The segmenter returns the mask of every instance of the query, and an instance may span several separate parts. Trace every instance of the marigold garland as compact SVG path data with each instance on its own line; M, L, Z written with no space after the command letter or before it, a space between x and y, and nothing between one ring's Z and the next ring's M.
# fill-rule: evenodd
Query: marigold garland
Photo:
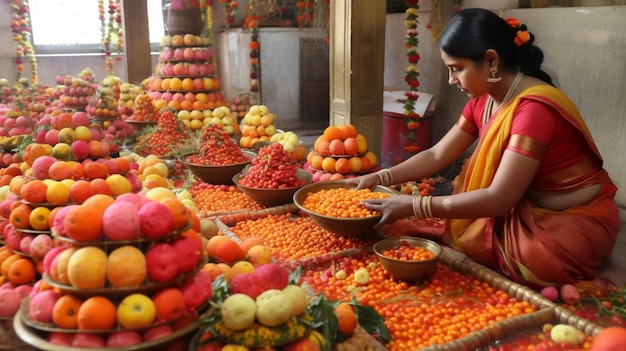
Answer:
M315 0L305 0L301 1L296 1L296 20L298 24L299 28L311 26L314 20L314 16Z
M420 84L418 79L419 75L419 69L417 66L420 56L417 51L419 42L418 35L418 19L419 9L418 0L406 0L407 6L405 21L405 25L407 29L405 47L409 64L406 70L405 80L410 88L405 94L406 98L404 105L404 119L408 129L407 138L407 142L404 147L405 151L411 154L419 152L419 147L416 143L415 134L415 130L420 127L419 119L421 116L415 112L415 104L419 96L418 89Z
M259 89L260 73L259 65L260 53L259 30L259 23L260 19L258 13L257 3L255 0L251 0L247 8L247 16L244 22L244 27L251 29L251 35L249 44L250 54L249 53L250 61L250 90L254 95L258 94Z
M220 0L218 1L222 4L225 20L225 25L228 29L234 22L236 17L236 13L239 5L238 1L234 0Z
M16 74L16 82L21 80L22 71L24 70L24 57L28 58L31 68L31 79L32 83L36 83L39 81L38 77L37 64L35 56L35 52L31 43L32 31L30 23L29 8L28 0L10 0L9 5L10 11L12 15L10 27L13 34L13 40L16 44L15 54Z
M114 61L112 57L112 42L115 41L117 53L116 61L121 61L121 55L124 50L124 45L122 21L121 6L120 0L108 0L106 12L104 6L104 0L98 0L98 5L99 19L101 23L102 40L101 44L104 52L105 60L105 69L110 74L114 74Z

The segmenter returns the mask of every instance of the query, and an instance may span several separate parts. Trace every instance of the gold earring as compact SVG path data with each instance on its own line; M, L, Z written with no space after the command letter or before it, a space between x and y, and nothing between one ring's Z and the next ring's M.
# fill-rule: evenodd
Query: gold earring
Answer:
M497 68L495 67L491 67L490 69L491 77L487 78L487 82L494 83L496 83L502 80L502 77L496 77L497 72Z

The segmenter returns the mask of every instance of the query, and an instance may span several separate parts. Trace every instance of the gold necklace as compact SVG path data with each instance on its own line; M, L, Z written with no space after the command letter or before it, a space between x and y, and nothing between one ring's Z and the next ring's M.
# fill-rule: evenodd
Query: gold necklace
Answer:
M499 106L502 106L508 102L512 98L515 91L519 85L524 75L521 71L518 71L516 76L514 80L508 89L502 102ZM490 94L485 106L483 113L482 124L485 125L491 118L494 101Z

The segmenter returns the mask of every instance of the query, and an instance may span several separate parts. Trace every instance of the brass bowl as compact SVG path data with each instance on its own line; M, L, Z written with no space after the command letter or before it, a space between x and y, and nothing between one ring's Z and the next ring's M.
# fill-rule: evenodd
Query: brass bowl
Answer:
M317 192L323 190L342 188L352 189L356 187L356 184L351 183L341 180L329 181L312 183L303 187L296 192L293 197L293 202L300 210L308 215L321 227L340 236L353 236L373 232L375 225L382 219L382 214L375 215L362 218L343 218L324 215L310 210L306 208L302 205L308 194ZM382 186L378 186L373 190L376 192L384 192L394 196L399 193L390 188Z
M218 185L220 184L227 185L233 185L233 176L242 171L252 160L256 155L255 153L247 151L242 151L249 159L248 161L234 164L219 166L194 164L185 160L188 155L182 156L179 160L182 164L190 170L192 174L206 183Z
M297 187L273 189L244 186L238 183L238 180L243 176L243 172L236 174L232 179L233 183L237 185L240 190L251 198L257 203L265 207L273 207L293 202L293 196L295 192L308 184L312 183L312 175L301 169L297 169L296 176L300 179L305 180L307 184Z
M411 281L418 281L427 278L434 272L438 259L443 251L440 245L433 241L427 239L415 237L399 237L395 238L387 238L378 242L373 245L373 250L378 257L383 267L397 279ZM408 245L415 246L420 246L434 253L435 257L431 259L423 260L402 260L389 257L382 254L384 250L397 248L401 245Z

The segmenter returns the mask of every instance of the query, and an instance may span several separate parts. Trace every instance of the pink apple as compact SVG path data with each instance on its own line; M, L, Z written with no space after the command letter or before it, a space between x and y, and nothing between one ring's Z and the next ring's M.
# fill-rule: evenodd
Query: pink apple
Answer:
M260 277L252 272L247 273L242 273L237 275L233 277L230 283L231 287L231 291L233 294L237 293L241 293L249 296L254 299L263 292L265 291L263 284Z
M254 274L260 277L264 285L265 289L276 289L280 290L284 288L288 285L289 281L289 273L284 267L277 263L267 263L269 264L260 265L255 268Z
M16 118L15 125L18 127L26 127L30 126L31 121L30 118L24 116L20 116Z
M166 324L162 325L159 325L151 328L145 331L142 336L144 341L145 342L159 339L169 335L173 333L173 331L172 327Z
M176 60L183 60L184 58L184 50L181 48L177 48L174 50L173 57Z
M57 212L53 219L53 222L52 229L57 235L64 236L66 235L64 223L66 217L70 210L77 206L79 206L75 204L71 204L73 205L67 205Z
M4 127L0 127L0 136L7 136L9 135L9 131L8 129Z
M173 56L173 50L170 48L165 48L162 53L162 57L163 61L167 61L172 60Z
M42 129L37 132L35 136L35 142L40 144L44 144L45 142L45 137L47 133L47 131L46 129Z
M130 346L138 344L142 342L142 338L140 334L136 331L128 330L121 330L123 331L118 331L111 334L107 337L106 342L106 347L108 348L119 347Z
M104 337L100 335L95 334L83 333L75 333L72 339L71 345L72 347L89 348L105 348L106 344Z
M49 289L40 292L31 297L29 305L29 311L31 319L38 322L45 323L52 323L52 313L53 307L56 302L60 297L58 293L51 289Z
M0 216L7 219L10 217L11 209L11 207L16 200L17 202L17 199L16 194L11 193L9 193L13 195L4 199L4 200L0 202Z
M174 64L168 62L164 65L163 66L161 71L162 71L163 76L170 77L174 76Z
M6 246L13 250L18 251L20 250L20 245L22 238L22 233L15 228L12 224L10 224L5 227L4 236L4 238Z
M41 179L41 180L49 178L48 171L50 167L53 163L57 161L54 157L48 155L44 155L39 157L34 160L31 167L33 176L37 179Z
M47 234L43 233L35 236L32 240L30 244L29 251L33 258L37 260L43 259L48 251L52 249L53 244L51 236Z
M127 180L131 183L131 190L132 192L136 192L142 189L142 182L140 178L134 173L133 172L129 172L124 175Z
M190 272L196 269L203 257L203 250L201 242L197 240L186 237L179 237L174 241L172 245L176 250L178 254L179 262L179 269L180 273L185 273Z
M167 206L157 201L150 201L142 206L138 213L141 233L145 236L143 237L155 239L163 237L169 234L174 229L174 221L172 215Z
M50 269L53 261L56 256L60 253L65 250L65 247L61 246L56 246L58 247L54 247L47 252L43 258L43 263L44 273L50 275Z
M17 286L14 290L18 292L20 294L21 298L24 298L29 296L33 289L33 286L29 284L24 284Z
M147 275L149 279L155 282L165 282L173 279L179 274L178 252L173 246L167 243L158 243L147 251L146 256Z
M185 48L183 51L183 59L189 61L194 60L195 56L195 51L194 49L189 47L190 48Z
M68 347L72 346L72 340L74 336L75 335L71 333L55 332L51 332L48 336L48 342L49 342L54 345L64 346L68 346Z
M8 129L9 130L15 127L16 123L16 119L14 118L7 118L4 123L4 127Z
M92 134L92 140L100 140L102 137L101 133L101 129L96 127L90 127L90 130Z
M59 131L56 129L50 129L46 132L45 139L45 143L53 146L57 144L58 142L58 137Z
M193 85L195 90L203 90L204 88L204 82L202 78L195 78L193 81Z
M199 66L197 63L191 63L188 68L188 72L189 76L196 77L200 75Z
M116 197L116 202L127 202L132 204L136 207L137 211L146 203L149 201L146 197L138 193L134 193L133 192L129 193L125 193L120 195Z
M0 289L0 317L12 317L19 310L21 301L21 296L19 292L13 289Z
M27 234L23 235L20 241L20 245L19 250L21 252L29 255L31 254L30 249L30 245L32 242L34 238L34 236L30 234Z
M135 205L129 202L116 200L105 209L102 219L102 228L106 238L116 241L137 239L139 236L139 223L138 210Z

